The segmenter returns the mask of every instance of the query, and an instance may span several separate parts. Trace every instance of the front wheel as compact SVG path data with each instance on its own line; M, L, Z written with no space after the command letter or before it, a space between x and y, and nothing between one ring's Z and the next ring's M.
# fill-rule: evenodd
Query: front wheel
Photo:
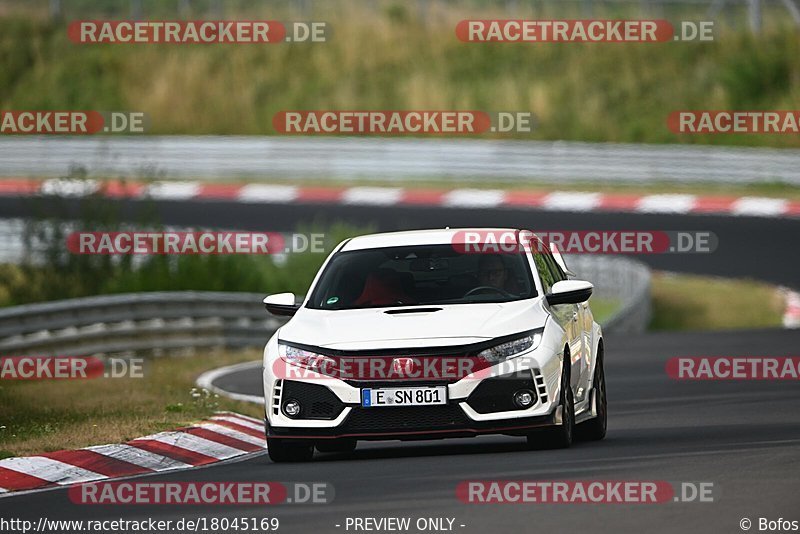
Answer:
M583 440L592 441L602 440L606 436L607 428L607 405L606 388L604 371L602 354L601 352L597 360L593 381L593 388L595 392L596 406L597 416L587 421L580 424L577 428L579 438Z
M298 442L299 440L272 438L266 438L268 454L271 460L276 463L293 462L302 462L309 461L313 458L314 450L314 446L304 442Z
M573 394L570 386L569 365L571 360L568 351L565 351L564 358L564 371L562 372L560 401L560 405L562 409L562 424L528 435L527 440L529 448L534 449L553 449L568 448L571 446L575 429L574 400Z

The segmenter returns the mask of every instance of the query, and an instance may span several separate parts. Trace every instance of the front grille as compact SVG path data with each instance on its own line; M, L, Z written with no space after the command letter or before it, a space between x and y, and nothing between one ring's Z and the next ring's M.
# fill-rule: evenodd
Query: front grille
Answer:
M288 380L284 380L282 390L282 399L284 402L290 399L295 399L300 403L301 407L300 415L296 419L306 419L329 420L335 419L341 413L345 406L333 392L325 386Z
M347 433L367 433L371 432L384 433L429 430L444 430L469 426L469 421L459 407L453 403L448 405L405 407L376 407L370 408L354 407L344 424Z
M489 378L480 383L467 399L467 403L477 412L482 414L516 410L521 410L513 401L513 394L520 390L531 390L535 400L537 396L537 389L529 371L520 371L512 375Z

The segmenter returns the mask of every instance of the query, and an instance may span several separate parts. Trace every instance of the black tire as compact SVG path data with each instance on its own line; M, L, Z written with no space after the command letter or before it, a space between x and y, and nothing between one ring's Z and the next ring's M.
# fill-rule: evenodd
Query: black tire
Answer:
M274 438L267 438L267 446L268 454L271 460L276 463L293 462L304 462L309 461L313 458L314 450L313 445L297 440Z
M337 439L321 440L316 443L316 449L321 452L326 453L352 453L357 448L357 441L353 439L340 438L342 439Z
M598 349L598 356L593 381L593 387L596 397L597 413L596 417L582 423L577 428L577 437L582 440L589 441L596 441L601 440L606 436L607 430L607 405L606 388L603 361L603 350L601 345Z
M570 384L570 368L571 358L569 352L565 348L564 359L564 364L561 381L560 405L562 409L562 424L533 433L527 436L528 447L535 450L569 448L572 444L575 431L574 399Z

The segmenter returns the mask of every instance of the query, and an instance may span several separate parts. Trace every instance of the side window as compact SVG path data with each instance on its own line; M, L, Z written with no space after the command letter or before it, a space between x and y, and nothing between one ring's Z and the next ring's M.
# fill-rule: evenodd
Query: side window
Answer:
M567 279L566 275L555 260L552 255L548 253L549 254L541 254L545 257L545 261L551 273L554 282L562 281Z
M543 286L543 290L545 294L550 292L550 289L556 280L555 280L551 271L547 264L546 254L534 251L532 254L533 259Z

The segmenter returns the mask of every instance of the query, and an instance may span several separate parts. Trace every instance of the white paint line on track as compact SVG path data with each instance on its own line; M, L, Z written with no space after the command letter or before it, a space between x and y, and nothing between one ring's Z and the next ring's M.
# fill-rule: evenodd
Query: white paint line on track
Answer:
M682 194L659 194L657 195L649 195L641 197L637 203L636 211L644 213L688 213L695 207L697 199L696 195Z
M464 189L454 189L444 194L442 198L442 205L450 207L496 207L500 206L504 203L506 196L506 192L502 190Z
M251 421L233 417L219 415L211 417L210 421L224 421L232 423L259 431L263 431L264 423L255 423Z
M0 466L15 471L42 479L56 484L63 485L97 480L108 478L101 474L78 467L53 459L36 456L30 457L8 458L0 461Z
M209 371L202 374L198 377L195 383L199 387L234 400L264 405L264 398L260 396L229 392L213 385L213 382L218 378L237 371L247 369L256 369L261 367L262 363L260 360L253 362L248 362L227 366ZM238 414L234 414L238 417L247 417Z
M266 446L266 442L265 438L258 438L250 435L222 425L211 423L202 423L196 426L207 429L217 433L225 435L239 440L259 446L264 447Z
M0 488L0 494L3 493L5 493L9 491L3 488Z
M298 187L285 185L261 184L249 184L242 187L237 196L239 201L251 203L289 203L295 201L298 196Z
M778 216L784 214L788 207L788 201L784 199L757 197L742 197L734 202L731 208L731 213L739 215L774 216Z
M181 432L164 432L140 439L147 439L161 442L168 445L182 448L218 459L222 460L242 455L245 451L197 436Z
M40 194L55 195L66 197L82 197L93 193L97 191L100 183L96 180L80 180L64 178L55 178L42 181L40 188Z
M574 211L591 211L597 208L600 204L603 196L599 193L587 192L570 192L564 191L562 192L554 192L549 194L543 199L542 206L544 209L551 210Z
M201 182L182 182L177 181L173 182L157 182L148 186L145 194L155 199L174 200L183 200L193 198L200 192L201 186Z
M191 467L191 465L165 456L147 451L124 444L114 444L88 447L84 450L89 450L112 458L157 471Z
M340 200L346 204L388 205L394 205L399 203L403 197L404 191L402 188L374 187L353 187L344 191Z

